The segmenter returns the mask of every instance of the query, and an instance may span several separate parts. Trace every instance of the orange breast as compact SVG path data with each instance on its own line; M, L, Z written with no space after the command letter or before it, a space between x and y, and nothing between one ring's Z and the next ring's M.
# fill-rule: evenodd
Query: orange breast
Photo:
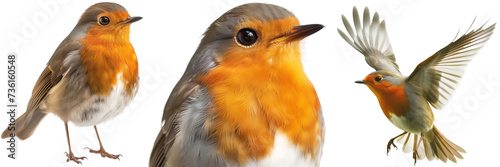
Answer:
M409 104L407 96L403 85L399 86L391 85L388 83L385 84L376 86L371 85L367 85L377 97L379 101L379 103L386 117L389 119L392 117L391 114L398 116L398 117L403 115L409 111Z
M80 60L84 67L86 74L86 80L92 92L92 93L104 96L107 96L118 81L117 75L121 73L124 85L125 83L126 92L131 93L137 82L138 68L138 64L135 52L132 45L129 40L129 26L117 29L100 29L97 27L90 27L85 38L81 39L83 46L79 52L80 54Z
M297 145L300 150L314 158L319 146L318 137L322 137L322 126L319 120L320 112L320 104L315 90L303 71L298 48L296 49L284 49L279 51L280 56L274 58L275 64L271 64L266 60L257 60L238 56L228 57L221 56L225 59L215 68L202 77L198 78L199 82L206 86L213 98L213 116L214 123L210 132L216 140L217 148L225 158L232 159L242 164L251 158L256 159L262 158L269 154L273 146L275 132L279 131L287 135L291 143ZM245 55L235 50L229 50L226 55Z

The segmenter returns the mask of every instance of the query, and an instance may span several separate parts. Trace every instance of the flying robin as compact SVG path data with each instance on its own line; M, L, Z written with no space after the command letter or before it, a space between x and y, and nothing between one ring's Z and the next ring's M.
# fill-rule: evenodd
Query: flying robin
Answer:
M338 31L345 41L365 56L366 61L375 71L366 76L363 80L357 81L355 83L365 84L376 96L384 114L394 125L405 132L391 139L387 146L387 154L393 146L397 148L393 141L397 139L404 142L403 148L412 148L414 160L426 158L430 160L437 158L444 162L450 160L456 163L456 158L463 158L460 153L465 153L465 150L450 141L433 125L434 119L430 105L437 109L441 109L445 105L457 86L467 64L489 39L495 28L495 24L485 28L484 25L469 31L419 64L410 76L405 77L400 73L399 68L395 61L395 57L390 44L384 20L380 22L376 12L371 20L368 8L365 7L362 24L357 10L354 6L353 12L354 30L344 15L342 19L349 36L338 28Z
M228 11L212 23L206 31L184 74L171 93L164 110L163 124L155 142L150 159L150 167L175 166L318 166L322 152L322 147L324 140L324 127L320 103L313 85L304 72L301 61L300 40L324 28L320 24L300 25L298 19L289 11L281 7L269 4L253 3L236 7Z
M86 157L77 157L72 154L67 122L71 121L78 126L94 126L100 146L99 150L88 149L93 153L97 153L104 157L116 159L120 156L107 153L103 147L97 131L96 125L108 120L120 114L137 93L138 85L138 64L136 55L132 45L129 40L130 24L137 21L142 17L131 17L123 6L115 3L97 3L86 10L71 33L62 41L47 64L36 83L33 90L32 95L27 107L27 111L2 133L2 139L14 135L23 140L31 136L40 122L48 113L52 113L61 118L64 122L67 136L69 151L66 155L68 159L77 163Z

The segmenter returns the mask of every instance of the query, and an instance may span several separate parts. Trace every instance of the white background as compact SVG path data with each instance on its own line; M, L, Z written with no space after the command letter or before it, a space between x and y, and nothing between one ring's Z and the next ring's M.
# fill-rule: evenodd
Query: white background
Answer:
M346 44L337 33L337 28L342 28L341 13L351 19L353 5L361 9L368 5L372 12L379 11L386 21L392 45L402 72L408 76L416 65L453 40L459 29L463 30L468 28L475 16L481 19L490 18L489 24L500 21L500 15L497 3L493 1L477 0L464 2L450 1L437 2L430 0L415 1L409 0L361 0L349 2L327 1L296 1L275 0L266 2L282 6L292 11L303 24L321 23L327 28L305 39L302 46L304 67L310 79L314 83L322 104L326 127L326 142L323 149L321 166L382 166L413 167L411 154L394 149L386 156L386 145L389 139L402 132L388 121L383 114L376 98L366 86L353 83L373 71L365 62L363 56ZM141 16L145 18L131 26L131 39L138 57L141 77L139 93L127 110L113 120L98 126L104 146L108 152L123 154L120 161L104 158L88 152L85 147L98 148L98 142L92 127L76 127L70 123L69 127L73 150L77 156L86 156L82 166L147 166L152 146L160 127L163 108L171 90L182 74L208 25L225 11L238 5L255 1L242 0L174 1L128 1L117 2L124 6L132 16ZM498 30L469 65L457 91L445 109L435 111L436 125L450 140L467 150L463 160L459 160L457 164L423 160L418 162L415 166L497 166L500 154L499 129L500 70L498 70L500 38ZM73 2L49 0L31 1L3 1L0 6L1 36L0 53L5 63L7 54L12 51L18 53L18 114L24 113L33 87L40 73L58 45L70 32L85 9L98 1L83 1ZM81 166L71 162L67 163L64 153L68 150L63 122L51 113L41 123L33 136L26 140L18 142L17 160L7 159L7 144L5 139L0 142L0 166ZM39 3L54 2L59 8L48 14ZM14 35L27 39L22 44L15 45L7 38ZM0 114L0 129L7 127L8 117L3 110ZM2 82L1 94L6 95L6 68L2 68ZM34 24L36 31L29 34L23 34L23 26Z

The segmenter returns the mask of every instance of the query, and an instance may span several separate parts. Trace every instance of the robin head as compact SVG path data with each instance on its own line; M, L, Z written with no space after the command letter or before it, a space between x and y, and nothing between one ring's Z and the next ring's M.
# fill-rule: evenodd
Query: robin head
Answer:
M318 24L308 25L299 25L298 19L289 11L279 6L267 4L253 3L239 6L228 11L211 24L207 30L193 59L193 60L210 58L214 60L215 64L226 63L241 65L241 67L247 67L253 65L260 65L272 63L276 64L280 64L292 59L300 61L300 56L299 41L304 38L320 30L324 27ZM201 67L203 72L214 65L206 64Z
M383 93L387 94L394 91L398 88L403 88L403 80L400 79L393 74L389 72L385 71L378 71L371 73L365 77L365 79L357 81L355 81L355 83L364 84L368 86L372 92L376 94L378 96Z
M95 35L104 38L125 38L128 40L130 28L130 24L139 20L143 17L131 17L127 11L124 7L118 4L105 2L106 3L98 3L93 5L86 10L82 15L76 27L82 27L87 28L86 35L89 36Z

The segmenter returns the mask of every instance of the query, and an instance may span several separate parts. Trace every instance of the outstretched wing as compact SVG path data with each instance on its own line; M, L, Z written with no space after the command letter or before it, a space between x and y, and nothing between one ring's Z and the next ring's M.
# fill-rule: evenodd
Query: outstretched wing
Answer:
M338 30L339 34L343 37L345 41L365 56L366 62L373 68L378 71L383 70L388 71L396 75L402 76L398 66L395 61L395 57L389 40L388 35L386 30L385 21L379 21L379 17L378 13L374 13L373 19L370 19L370 13L368 9L369 8L365 8L363 16L363 25L361 25L360 18L356 7L354 7L353 12L354 30L344 15L342 15L342 19L349 36L345 33L339 29Z
M434 108L439 109L445 105L457 86L464 72L465 68L472 58L484 45L490 38L496 25L494 24L486 28L483 25L476 29L466 33L456 40L452 42L424 61L420 63L406 80L406 81L423 89L424 96Z

